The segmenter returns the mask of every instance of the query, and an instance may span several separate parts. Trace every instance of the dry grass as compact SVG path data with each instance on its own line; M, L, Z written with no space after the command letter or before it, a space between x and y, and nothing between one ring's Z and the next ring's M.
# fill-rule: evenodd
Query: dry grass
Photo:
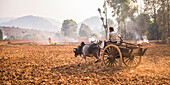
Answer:
M87 58L87 62L86 63L82 62L81 67L77 66L78 61L79 63L80 57L75 58L74 56L73 49L78 45L65 45L51 46L39 45L35 46L25 45L8 45L0 46L0 73L1 71L0 78L0 84L170 84L170 45L162 44L150 44L144 47L148 47L148 49L145 56L143 56L141 64L136 68L132 69L126 68L119 70L105 69L100 63L94 64L95 58Z

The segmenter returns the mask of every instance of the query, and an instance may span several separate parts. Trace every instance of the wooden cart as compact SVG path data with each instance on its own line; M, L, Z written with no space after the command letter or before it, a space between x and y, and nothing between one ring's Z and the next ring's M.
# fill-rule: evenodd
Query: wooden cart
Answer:
M123 62L125 66L132 67L136 67L140 64L142 56L143 56L147 49L146 47L145 49L140 47L142 46L139 44L135 44L123 42L119 43L107 42L105 42L105 46L102 53L102 59L103 63L105 66L106 67L113 67L115 69L119 68L122 64L122 62Z

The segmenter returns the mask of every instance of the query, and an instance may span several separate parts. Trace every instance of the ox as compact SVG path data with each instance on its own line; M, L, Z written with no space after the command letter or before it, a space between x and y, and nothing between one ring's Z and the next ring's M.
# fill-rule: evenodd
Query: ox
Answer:
M75 57L77 57L79 55L82 57L80 63L83 59L84 58L86 62L86 56L90 57L94 57L93 56L97 59L98 59L98 60L94 62L97 63L99 61L100 61L100 50L101 50L100 46L101 42L97 43L94 43L86 44L83 42L82 41L81 45L76 48L74 48ZM81 63L77 64L80 65L80 64Z

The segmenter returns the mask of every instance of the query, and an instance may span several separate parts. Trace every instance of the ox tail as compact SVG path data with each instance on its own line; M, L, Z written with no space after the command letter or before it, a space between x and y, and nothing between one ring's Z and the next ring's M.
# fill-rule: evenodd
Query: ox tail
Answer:
M100 53L101 49L100 45L98 45L98 57L100 60Z

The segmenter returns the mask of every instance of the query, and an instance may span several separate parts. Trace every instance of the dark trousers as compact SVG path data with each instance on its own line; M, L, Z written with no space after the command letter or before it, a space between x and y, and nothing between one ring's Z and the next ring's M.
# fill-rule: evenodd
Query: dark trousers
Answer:
M109 42L104 42L104 47L105 47L110 44L116 44L117 42L118 41L113 42L111 41L107 41Z

